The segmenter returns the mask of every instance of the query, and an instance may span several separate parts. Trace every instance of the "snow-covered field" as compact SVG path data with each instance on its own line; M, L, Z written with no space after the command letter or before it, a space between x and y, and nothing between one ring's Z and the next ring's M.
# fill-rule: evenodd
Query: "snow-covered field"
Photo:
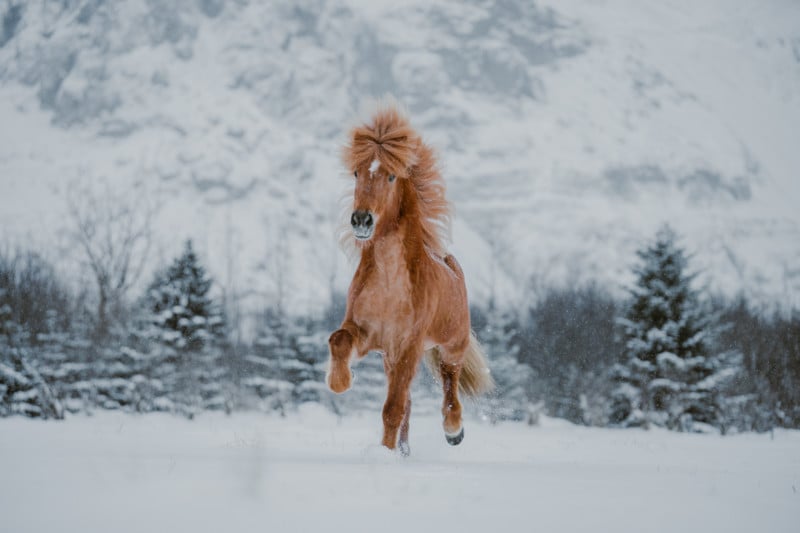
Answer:
M0 420L0 532L15 532L300 531L540 531L645 532L654 531L795 532L800 519L800 431L779 431L772 435L729 436L676 434L662 431L588 429L546 418L539 428L510 423L494 426L468 419L464 444L455 448L446 446L437 417L412 417L411 438L412 456L404 459L379 447L380 413L338 418L312 405L287 418L252 414L205 415L193 421L162 415L135 416L113 413L71 418L62 424L16 418Z

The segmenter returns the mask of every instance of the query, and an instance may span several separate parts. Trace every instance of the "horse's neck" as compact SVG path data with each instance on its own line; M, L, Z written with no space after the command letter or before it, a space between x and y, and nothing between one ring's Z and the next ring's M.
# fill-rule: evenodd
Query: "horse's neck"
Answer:
M394 231L384 236L376 242L373 248L375 260L381 263L385 263L388 261L397 261L405 256L405 246L404 242L405 232L402 224Z
M401 219L396 228L388 234L383 236L374 243L370 254L362 256L362 261L367 260L375 263L383 269L395 270L399 268L408 269L407 261L416 256L416 248L421 246L421 237L415 234L410 224L406 221Z

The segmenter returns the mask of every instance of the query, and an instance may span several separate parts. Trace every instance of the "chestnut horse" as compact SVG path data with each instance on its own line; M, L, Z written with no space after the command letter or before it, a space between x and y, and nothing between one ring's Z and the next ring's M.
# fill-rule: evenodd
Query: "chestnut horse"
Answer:
M450 214L443 181L437 168L434 154L409 125L408 120L392 105L378 109L370 123L352 129L343 156L344 165L354 176L355 188L350 221L356 248L360 253L360 260L349 289L345 316L340 328L329 337L330 358L327 384L333 392L342 393L350 388L352 376L350 365L355 358L363 358L370 351L382 351L389 392L383 408L384 430L382 444L391 450L398 447L405 456L409 453L408 434L411 403L410 386L423 354L434 375L441 379L444 395L442 412L446 441L452 445L460 444L464 435L458 391L473 396L489 391L494 385L483 353L471 330L468 302L463 272L454 257L446 253L443 241L449 229Z

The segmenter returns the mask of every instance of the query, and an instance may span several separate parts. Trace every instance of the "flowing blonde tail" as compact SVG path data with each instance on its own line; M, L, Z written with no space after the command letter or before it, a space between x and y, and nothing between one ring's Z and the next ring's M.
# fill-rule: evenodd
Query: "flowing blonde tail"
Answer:
M479 342L474 333L470 332L469 344L465 351L459 381L459 393L472 397L476 397L494 389L495 384L490 372L486 356ZM441 354L438 347L433 347L425 352L425 362L432 374L436 377L440 377Z

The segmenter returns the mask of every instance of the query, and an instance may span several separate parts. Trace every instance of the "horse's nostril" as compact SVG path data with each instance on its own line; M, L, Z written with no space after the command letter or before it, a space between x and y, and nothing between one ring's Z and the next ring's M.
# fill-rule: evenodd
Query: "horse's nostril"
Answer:
M352 213L351 218L351 226L356 227L362 226L368 228L372 226L374 221L372 215L367 211L361 210L357 210Z

